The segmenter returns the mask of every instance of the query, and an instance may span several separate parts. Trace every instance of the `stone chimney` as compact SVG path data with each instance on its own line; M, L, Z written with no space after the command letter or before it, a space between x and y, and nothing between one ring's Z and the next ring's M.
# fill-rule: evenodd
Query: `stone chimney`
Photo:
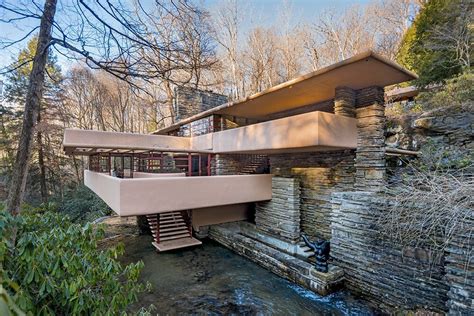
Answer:
M384 88L374 86L366 88L357 91L356 98L356 112L358 136L357 140L356 159L356 189L363 191L371 191L378 192L383 191L386 183L385 144L385 125Z
M188 87L176 87L174 90L175 97L175 101L174 106L176 116L175 121L177 122L192 116L220 105L228 102L228 97L224 95L219 94L209 91L205 91Z
M356 169L356 181L355 186L357 190L379 192L384 189L386 177L385 152L385 125L384 88L374 86L358 90L354 90L348 87L338 87L335 92L334 107L334 114L339 115L357 118L357 133L358 131L355 165Z

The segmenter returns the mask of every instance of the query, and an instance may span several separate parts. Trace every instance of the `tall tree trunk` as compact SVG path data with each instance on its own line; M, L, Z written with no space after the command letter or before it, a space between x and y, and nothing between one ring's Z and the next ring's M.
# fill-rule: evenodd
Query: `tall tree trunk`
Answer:
M172 90L171 83L168 81L166 81L165 84L165 90L167 95L167 99L168 107L171 119L171 123L173 124L176 120L176 113L173 105L174 97L173 88Z
M38 157L38 161L40 172L40 188L41 198L43 203L46 203L48 199L48 196L46 182L46 170L44 160L44 151L42 137L42 132L38 131L37 134ZM38 116L38 123L40 120L40 113Z
M75 171L77 180L77 185L83 184L82 183L82 181L81 176L79 170L79 169L75 155L73 155L72 158Z
M41 100L43 94L45 69L51 37L52 26L56 10L57 0L46 0L41 21L37 47L29 80L29 84L26 98L22 129L19 142L16 158L11 180L9 193L7 201L6 210L15 215L19 213L27 178L29 162L37 119L39 113Z

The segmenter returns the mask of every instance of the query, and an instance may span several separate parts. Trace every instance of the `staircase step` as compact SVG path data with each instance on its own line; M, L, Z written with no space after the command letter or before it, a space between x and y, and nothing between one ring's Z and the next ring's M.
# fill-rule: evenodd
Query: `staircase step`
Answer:
M162 237L166 237L175 235L186 234L186 233L189 234L189 231L186 226L185 228L182 229L177 231L167 232L163 232L163 234L160 230L160 240Z
M186 238L182 238L169 241L159 242L161 243L154 242L152 243L155 248L160 252L170 250L188 247L193 246L200 245L203 243L202 242L192 237L184 237Z
M160 216L160 220L178 219L183 219L183 216L179 215L174 215L176 216Z
M164 241L176 239L187 237L190 237L190 235L188 231L186 234L182 234L170 236L165 237L161 238L160 236L160 241Z
M147 221L152 233L152 235L155 241L153 244L160 251L185 247L192 245L202 244L201 242L192 238L188 225L181 211L176 211L174 212L168 212L164 213L147 215ZM156 242L158 239L160 243ZM166 244L166 246L162 245Z
M160 231L163 228L174 227L185 226L185 223L172 223L170 224L160 224Z
M160 220L160 224L178 223L185 223L183 219L180 219L176 220Z
M166 228L161 228L160 226L160 233L163 232L163 233L166 232L174 231L182 229L188 229L186 225L181 225L183 226L178 226Z

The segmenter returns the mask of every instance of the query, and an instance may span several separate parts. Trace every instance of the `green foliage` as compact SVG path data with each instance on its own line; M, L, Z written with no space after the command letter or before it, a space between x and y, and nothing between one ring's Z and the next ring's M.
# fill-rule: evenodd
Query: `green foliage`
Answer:
M22 212L23 216L14 217L0 210L0 275L1 279L0 298L0 309L6 306L15 315L18 308L31 315L70 314L111 315L123 313L128 305L136 301L139 293L145 290L145 285L138 283L138 277L143 265L142 261L124 267L116 260L124 251L122 244L102 251L97 245L103 235L103 230L88 224L83 226L71 223L68 217L60 214L40 209L29 209ZM16 229L16 246L11 245L10 239ZM6 300L3 295L7 292Z
M17 58L11 66L13 70L7 74L7 81L5 85L5 99L10 102L22 103L25 101L26 93L29 82L29 78L33 65L33 59L35 55L38 39L35 35L27 44L26 48L22 49ZM44 99L50 97L54 97L54 93L57 93L59 88L59 84L62 80L61 69L57 63L57 58L54 54L50 53L49 54L46 66L46 74L44 92Z
M429 0L421 9L415 20L404 36L397 58L398 62L409 69L417 73L420 77L417 81L418 86L425 86L432 83L439 83L460 73L463 69L463 64L460 60L460 53L455 43L451 43L450 40L457 41L457 31L461 32L466 31L466 25L465 9L461 4L464 0ZM472 32L468 27L466 32Z
M50 200L54 201L57 206L58 211L68 215L74 223L86 223L84 222L92 221L103 216L110 215L111 210L97 195L88 188L81 184L66 191L63 197L54 197Z
M46 72L40 112L36 127L37 136L32 154L25 195L25 199L31 202L39 199L40 193L40 183L41 179L57 181L61 169L57 166L62 162L55 152L53 146L57 146L60 131L63 127L58 120L57 109L61 106L62 82L63 78L55 55L50 52L46 64ZM8 178L13 167L16 155L23 119L23 114L31 70L33 65L33 60L36 50L38 39L35 35L20 52L10 67L11 71L5 75L4 97L7 102L0 106L0 150L3 154L0 158L0 164L3 168L0 172L5 174ZM47 183L44 199L49 190L58 187L51 183ZM40 163L39 155L40 148L43 158Z
M414 102L396 102L386 107L385 113L388 119L397 118L398 118L405 115L419 114L423 112L423 109L420 103ZM388 126L386 127L390 127L392 126Z
M421 93L417 99L417 102L421 103L424 110L450 106L451 107L459 107L465 103L474 101L474 75L472 72L468 72L447 81L445 85L440 89Z

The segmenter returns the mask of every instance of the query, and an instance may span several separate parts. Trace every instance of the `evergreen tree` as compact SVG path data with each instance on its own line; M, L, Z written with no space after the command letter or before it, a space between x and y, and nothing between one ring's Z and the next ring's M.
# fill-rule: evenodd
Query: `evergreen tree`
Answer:
M420 78L416 83L420 86L425 86L432 83L439 83L460 73L464 70L470 68L470 60L472 41L472 4L465 0L429 0L421 9L412 25L405 35L397 57L399 63L418 74Z
M22 113L21 105L25 103L29 80L33 65L33 59L35 55L39 37L35 36L28 42L26 47L20 52L16 60L11 67L13 70L7 74L5 86L5 100L10 105L1 107L2 112L8 116L8 122L3 122L2 129L8 137L1 145L7 154L4 164L8 165L13 163L13 153L20 133ZM60 96L62 77L61 70L57 62L56 56L49 52L46 64L46 73L44 89L40 110L37 121L42 124L37 125L35 147L37 155L34 156L36 165L30 169L30 193L35 193L39 184L39 191L42 201L46 203L48 195L47 179L47 168L45 164L45 145L45 136L48 132L48 114L54 106Z
M21 50L16 60L11 67L13 70L7 74L7 80L5 83L4 90L5 100L8 102L21 105L25 102L26 93L28 85L29 77L31 73L33 64L33 59L35 55L38 41L38 37L36 35L28 42L26 47ZM47 75L45 79L45 87L43 99L43 104L53 97L58 93L60 85L59 85L62 80L61 68L59 66L57 62L57 57L49 51L46 64L46 71Z

